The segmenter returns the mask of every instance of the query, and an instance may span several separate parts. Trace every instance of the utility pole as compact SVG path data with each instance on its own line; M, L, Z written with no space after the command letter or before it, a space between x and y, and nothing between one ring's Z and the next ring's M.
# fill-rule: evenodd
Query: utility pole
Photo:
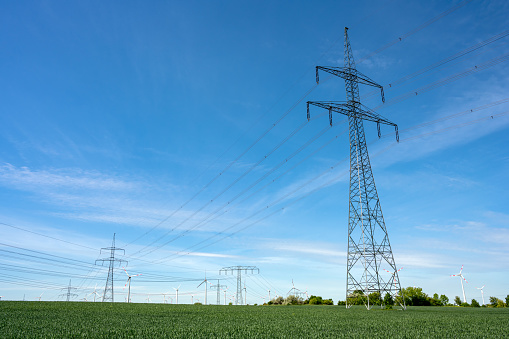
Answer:
M212 289L216 289L217 291L217 303L215 304L219 305L221 304L220 299L220 293L221 289L225 289L228 287L225 285L220 285L220 282L218 278L217 283L217 285L213 285L209 287Z
M231 266L233 267L228 267L222 268L219 272L220 276L223 271L227 276L228 272L231 272L233 276L233 272L236 272L237 276L237 289L236 294L235 305L242 305L243 301L242 294L242 287L241 274L243 270L247 275L248 271L250 271L252 275L254 272L259 273L259 269L255 266Z
M309 104L328 109L330 126L332 126L332 112L340 113L347 116L349 125L350 157L349 219L348 226L347 282L346 295L347 308L351 306L350 302L356 295L357 291L361 290L367 301L366 307L370 309L369 293L378 292L382 298L388 292L393 298L401 293L401 289L398 274L380 204L370 163L363 125L363 120L377 123L378 134L380 138L380 124L394 126L397 141L399 141L398 128L396 124L381 116L360 103L359 84L369 85L380 89L383 103L385 101L383 87L372 80L357 70L354 59L348 35L348 27L344 29L344 67L316 67L316 81L319 82L318 74L320 70L339 77L345 80L347 102L330 101L326 102L307 102L307 118L310 119ZM379 273L384 269L391 272L392 276L386 281ZM405 308L404 302L400 305Z
M104 265L104 262L109 262L109 268L108 275L102 300L103 302L108 301L114 302L114 269L115 263L119 263L119 267L124 261L128 265L126 260L115 258L115 251L123 251L124 255L126 250L119 248L115 248L115 232L113 236L112 246L105 248L101 248L101 255L103 250L111 252L109 258L97 259L95 263L99 261Z
M73 290L76 290L76 288L71 287L71 278L69 281L69 286L66 288L61 289L63 290L67 290L67 292L59 295L60 296L66 296L66 301L69 302L71 297L75 297L78 295L75 293L70 292Z

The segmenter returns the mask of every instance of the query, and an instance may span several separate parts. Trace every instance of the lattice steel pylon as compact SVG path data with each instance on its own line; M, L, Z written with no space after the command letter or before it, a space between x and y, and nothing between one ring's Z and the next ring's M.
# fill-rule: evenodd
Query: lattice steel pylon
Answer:
M128 262L126 260L115 258L115 251L123 251L125 255L125 250L120 248L115 248L115 232L113 236L112 246L105 248L101 248L101 254L103 250L110 251L110 258L97 259L96 262L99 261L103 263L109 260L109 268L108 275L102 300L103 302L108 301L114 302L114 267L116 262L120 264L123 262Z
M66 296L66 301L69 302L72 296L73 298L79 295L70 291L77 290L77 288L71 287L71 280L70 278L68 287L64 288L63 289L63 290L67 290L67 292L63 294L58 295L61 296Z
M256 272L259 273L259 269L257 267L253 266L231 266L233 267L228 267L222 268L219 272L220 275L224 271L225 275L229 272L233 273L235 270L237 273L237 289L236 294L235 305L243 305L242 290L241 272L244 271L246 274L249 270L252 273Z
M226 288L228 287L225 285L221 285L219 279L217 285L213 285L209 287L212 289L216 289L217 293L217 300L216 305L221 305L220 298L220 293L221 289Z
M307 118L310 119L309 104L328 109L330 126L332 126L332 112L336 112L347 116L349 125L350 157L349 221L348 226L348 241L346 299L347 308L351 306L355 299L361 298L368 309L375 303L382 304L381 300L369 300L375 298L383 298L387 293L401 303L401 307L405 308L404 299L401 295L401 287L398 274L380 204L370 163L363 125L363 120L377 123L378 134L380 138L380 124L390 125L395 127L396 140L399 141L398 128L396 124L384 118L360 103L359 84L367 85L380 88L383 103L385 101L383 87L360 72L356 68L348 35L348 28L345 27L344 58L344 67L316 67L316 81L319 82L319 69L344 79L346 87L346 102L333 101L327 102L307 102ZM391 273L384 276L384 271ZM378 291L379 295L373 294Z

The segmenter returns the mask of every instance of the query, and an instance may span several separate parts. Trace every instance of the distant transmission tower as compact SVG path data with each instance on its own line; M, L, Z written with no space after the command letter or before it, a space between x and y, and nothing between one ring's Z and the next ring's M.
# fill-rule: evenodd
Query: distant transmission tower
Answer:
M219 305L221 304L220 297L220 293L221 289L225 289L228 287L225 285L220 285L220 282L218 278L217 285L213 285L209 287L212 289L216 289L217 291L217 303L215 304Z
M115 232L113 236L112 246L107 248L101 248L101 254L103 250L110 252L110 257L96 260L96 265L99 260L104 266L104 262L109 261L109 268L108 275L102 300L103 302L108 301L114 302L114 266L116 262L120 265L124 262L128 263L126 260L120 259L115 258L115 251L123 251L125 255L124 249L118 248L115 247Z
M258 274L259 273L259 269L257 267L253 266L231 266L233 267L228 267L222 268L219 272L220 275L223 271L224 272L226 276L230 271L233 275L233 272L237 272L237 289L236 294L235 305L242 305L243 303L242 292L242 287L241 274L243 270L247 275L248 271L251 271L251 274L253 274L255 270Z
M380 138L380 124L395 126L396 140L400 141L396 124L384 118L360 103L359 84L367 85L380 88L383 103L385 101L383 87L356 69L352 51L348 36L348 28L345 27L344 60L344 67L316 67L316 81L319 82L318 74L320 70L345 79L347 102L307 102L307 118L310 119L309 104L329 110L329 121L332 127L332 111L348 116L349 128L350 152L350 180L348 237L347 276L346 303L349 308L352 304L353 299L361 295L366 302L366 307L370 310L370 293L379 292L382 299L387 292L394 298L401 293L401 288L398 273L392 252L370 163L363 125L363 120L377 123L378 134ZM381 274L385 270L389 271L392 276L384 278ZM404 302L400 305L405 308Z
M66 296L66 301L69 302L71 297L75 297L78 295L75 293L70 292L73 290L76 290L76 288L71 287L71 278L69 281L69 286L66 288L62 288L65 290L67 290L67 292L59 295L60 296Z

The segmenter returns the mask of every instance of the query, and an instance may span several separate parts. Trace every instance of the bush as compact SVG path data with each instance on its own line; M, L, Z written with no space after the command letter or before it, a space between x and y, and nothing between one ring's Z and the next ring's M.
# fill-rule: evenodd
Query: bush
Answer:
M283 303L283 305L296 305L303 304L303 299L300 297L293 295L289 295L285 300Z
M326 299L324 300L323 300L322 304L325 305L333 305L333 300L331 299Z
M471 304L472 307L480 307L480 304L474 299L472 299Z

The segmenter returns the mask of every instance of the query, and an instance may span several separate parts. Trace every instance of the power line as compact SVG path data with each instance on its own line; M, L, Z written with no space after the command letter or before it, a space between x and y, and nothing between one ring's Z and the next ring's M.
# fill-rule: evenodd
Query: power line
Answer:
M462 7L473 0L465 0L460 3L443 12L437 16L427 21L419 26L404 34L400 36L394 40L374 51L357 61L358 65L359 64L377 54L383 51L401 41L416 33L442 18Z

